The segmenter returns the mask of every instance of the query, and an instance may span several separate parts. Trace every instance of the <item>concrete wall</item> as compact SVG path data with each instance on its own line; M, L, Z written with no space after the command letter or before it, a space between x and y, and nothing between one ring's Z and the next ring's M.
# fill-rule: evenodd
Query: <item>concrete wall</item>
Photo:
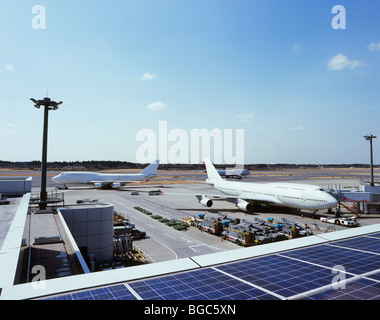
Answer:
M105 205L89 206L76 208L71 207L59 209L79 248L86 247L87 249L87 254L94 254L97 263L104 263L112 261L113 255L113 219L114 207L110 204Z
M0 193L1 193L7 196L20 196L31 192L32 178L33 177L0 177Z

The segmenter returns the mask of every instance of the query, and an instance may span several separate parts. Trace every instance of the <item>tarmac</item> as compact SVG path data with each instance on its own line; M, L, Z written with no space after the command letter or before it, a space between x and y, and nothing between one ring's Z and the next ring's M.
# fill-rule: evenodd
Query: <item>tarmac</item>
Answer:
M283 217L300 224L308 224L315 234L344 229L347 227L326 224L320 221L311 218L311 212L276 207L259 212L247 213L240 210L233 204L226 201L215 201L213 207L206 208L199 204L195 196L175 195L170 193L190 194L195 193L218 193L213 187L202 183L206 179L206 175L201 171L166 171L162 170L157 172L157 177L146 184L135 183L119 189L103 190L84 185L70 186L68 190L58 190L64 192L64 206L77 205L77 200L90 199L113 204L116 212L124 216L140 230L147 232L146 239L134 240L133 245L141 251L149 263L172 260L206 254L233 250L241 247L233 243L223 240L219 237L203 232L192 226L185 231L179 231L157 221L135 209L136 206L146 209L155 214L171 219L188 218L203 213L207 216L217 216L219 212L235 218L252 221L257 217L262 219ZM368 179L368 169L300 169L296 170L266 171L257 171L241 181L246 182L254 182L285 181L289 182L315 184L322 187L337 186L343 188L358 187L359 184ZM40 177L38 172L28 171L18 171L11 173L20 176L33 176L32 185L32 192L39 192ZM1 233L6 232L6 226L10 224L12 220L11 214L1 213L0 217L2 226ZM48 191L55 191L55 183L50 179L61 172L48 172L48 179L47 183ZM362 226L371 224L380 223L380 219L376 217L359 220ZM148 191L157 188L163 190L163 195L152 196L148 195ZM138 190L140 195L131 195L131 190ZM0 175L6 175L10 171L0 171Z

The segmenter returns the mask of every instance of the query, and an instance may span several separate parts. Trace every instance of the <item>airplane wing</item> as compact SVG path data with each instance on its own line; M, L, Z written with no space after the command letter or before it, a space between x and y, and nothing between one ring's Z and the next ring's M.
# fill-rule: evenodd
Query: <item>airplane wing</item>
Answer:
M240 194L242 195L235 197L244 200L248 200L266 203L274 204L279 205L283 205L283 203L281 201L274 197L266 195L262 195L244 194ZM231 197L233 196L229 196L227 197Z
M88 182L88 183L93 184L95 188L105 188L112 187L117 188L122 187L127 184L133 183L140 183L148 181L150 179L148 179L144 181L139 181L137 180L133 181L129 180L123 181L122 180L118 181L99 181L93 180Z
M213 200L234 200L239 199L247 201L252 201L271 204L282 205L283 203L274 197L269 196L265 195L242 194L238 196L226 195L207 195L205 194L201 195L197 194L199 195L195 195L198 199L204 196Z
M109 181L101 181L93 180L88 182L89 184L93 184L95 188L110 188L114 186L115 186L119 187L123 185L121 182Z
M86 182L90 184L94 184L97 183L108 184L117 183L124 184L140 182L146 182L150 180L151 179L145 178L147 179L139 180L116 180L93 180Z
M181 193L168 193L164 192L163 194L179 195L188 196L196 196L199 201L203 199L204 197L208 198L212 200L224 200L231 201L231 200L235 201L239 199L247 201L253 201L263 203L274 204L279 205L283 205L283 203L279 200L274 197L273 197L266 195L256 195L245 193L244 195L244 193L238 196L227 195L219 194L209 194L205 193L201 194Z
M241 175L233 174L231 175L225 175L226 178L241 179L244 177Z
M116 183L125 183L127 182L119 181L107 181L101 180L99 181L95 180L91 180L93 181L89 181L88 183L93 184L100 183L104 185ZM130 182L136 182L134 181L127 181Z

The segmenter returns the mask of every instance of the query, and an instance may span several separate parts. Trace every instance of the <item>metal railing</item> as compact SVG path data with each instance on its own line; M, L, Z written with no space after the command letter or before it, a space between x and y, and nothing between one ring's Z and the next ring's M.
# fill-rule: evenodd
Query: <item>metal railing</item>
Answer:
M47 205L51 205L49 206L55 205L58 203L63 203L64 206L64 194L63 192L59 192L56 190L52 190L51 192L47 194L47 199L46 201ZM30 203L31 204L39 204L41 201L40 192L35 192L31 194Z

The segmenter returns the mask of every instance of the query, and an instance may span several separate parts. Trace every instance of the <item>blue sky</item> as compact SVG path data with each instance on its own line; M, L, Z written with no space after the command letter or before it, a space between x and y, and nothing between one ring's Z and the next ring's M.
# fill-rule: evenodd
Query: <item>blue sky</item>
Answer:
M0 160L24 161L41 159L43 111L34 108L30 98L43 98L47 91L50 98L64 101L59 109L49 114L49 161L102 160L136 161L136 151L142 143L135 139L140 129L151 129L158 134L159 121L167 121L168 131L178 128L190 133L192 129L244 129L244 147L245 163L369 163L369 144L362 135L378 134L380 110L380 3L375 0L351 1L259 0L167 0L59 1L3 0L0 6ZM346 11L346 29L335 30L331 24L333 18L332 7L342 4ZM34 29L31 22L37 14L31 12L34 5L42 5L46 11L46 29ZM374 140L375 163L379 163L379 142Z

